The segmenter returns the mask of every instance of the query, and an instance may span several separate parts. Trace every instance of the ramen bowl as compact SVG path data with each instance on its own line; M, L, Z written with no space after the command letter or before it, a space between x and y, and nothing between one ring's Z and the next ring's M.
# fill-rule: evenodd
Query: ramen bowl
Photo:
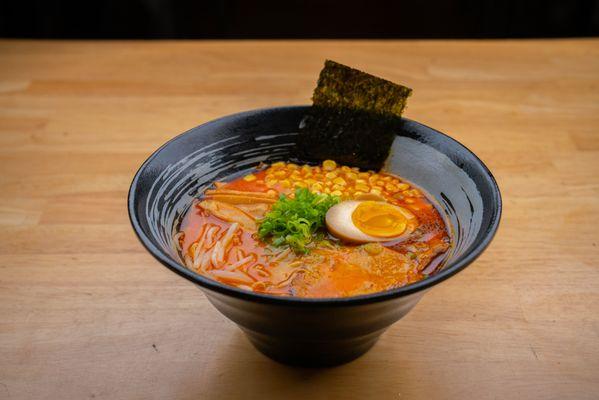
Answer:
M387 328L407 314L427 291L471 264L490 243L498 227L501 211L500 193L492 174L472 152L450 137L415 121L404 118L397 132L384 170L400 176L427 192L430 198L435 201L451 232L452 246L440 270L427 278L406 286L366 295L338 298L306 298L260 294L225 285L194 272L184 266L173 239L177 224L196 196L215 181L238 176L253 168L261 162L296 161L294 151L298 128L307 110L307 105L254 110L224 117L196 127L172 139L157 150L142 165L134 178L129 191L128 206L131 223L142 244L162 264L199 287L214 307L241 328L255 347L267 356L284 363L305 366L329 366L347 362L360 356L372 347Z

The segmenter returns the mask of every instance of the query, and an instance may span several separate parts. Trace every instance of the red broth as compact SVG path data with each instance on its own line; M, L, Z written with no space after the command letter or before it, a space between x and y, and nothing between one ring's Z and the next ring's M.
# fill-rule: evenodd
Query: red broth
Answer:
M362 172L327 160L320 166L300 166L289 163L276 163L226 183L216 182L215 189L208 190L194 202L183 219L176 240L187 267L201 274L226 284L250 291L279 295L307 297L344 297L376 292L403 286L420 280L437 270L450 246L448 231L440 214L423 192L393 175L382 172ZM296 187L304 187L311 191L339 196L342 200L359 199L375 199L408 209L417 217L418 225L408 237L401 240L357 245L345 243L329 234L325 240L314 246L308 254L297 254L288 248L272 246L260 240L256 232L261 219L280 195L292 196Z

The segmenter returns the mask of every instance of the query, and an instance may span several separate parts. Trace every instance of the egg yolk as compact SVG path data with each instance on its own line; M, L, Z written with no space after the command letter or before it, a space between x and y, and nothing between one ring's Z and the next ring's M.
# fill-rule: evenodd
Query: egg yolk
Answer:
M351 217L354 224L359 230L366 234L377 237L392 237L401 235L406 229L408 221L401 211L396 207L386 203L371 201L365 201L357 206L353 212Z

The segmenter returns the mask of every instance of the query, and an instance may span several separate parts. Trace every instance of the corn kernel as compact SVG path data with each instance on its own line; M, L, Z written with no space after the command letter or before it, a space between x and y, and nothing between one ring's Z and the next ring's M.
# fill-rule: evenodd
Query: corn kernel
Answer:
M335 190L331 192L331 195L340 196L342 196L343 193L339 190Z
M305 182L309 185L312 185L316 183L317 181L313 179L305 179L304 182Z
M405 195L403 196L412 197L420 197L421 194L420 193L417 189L412 189L410 190L406 190L402 192Z
M370 174L365 172L362 172L358 173L359 178L364 179L368 179L370 175Z
M273 176L274 175L277 178L283 178L287 176L287 173L285 171L281 170L274 172Z
M390 192L396 192L397 190L397 186L389 182L385 184L385 189Z
M333 179L333 178L337 177L337 172L331 171L333 172L330 172L326 173L325 178L329 179Z
M397 186L399 191L403 191L409 189L410 185L405 183L399 183Z
M291 186L291 182L289 180L285 179L280 182L283 187L286 188L290 188Z
M337 177L333 179L333 183L338 185L342 185L342 186L346 185L346 181L342 178L341 177Z
M388 182L392 180L392 177L390 176L384 176L382 179L383 181Z
M323 189L323 185L320 183L316 183L312 184L311 187L310 187L312 191L322 191Z
M271 165L272 168L281 168L285 166L285 163L281 161L277 162L276 162Z
M330 194L331 192L330 188L326 187L324 189L324 193Z
M244 175L243 179L248 182L250 182L256 180L256 176L253 174L249 174L245 176Z
M380 190L376 188L372 188L370 191L370 193L376 194L379 195L381 194L381 190Z
M331 171L335 169L337 165L335 161L331 160L325 160L322 165L323 169L327 171Z
M365 193L361 191L357 191L353 193L353 196L356 197Z
M336 184L335 183L332 187L332 190L342 190L340 191L344 190L344 186Z
M408 198L404 200L406 203L411 204L415 202L415 200L411 198Z
M324 183L324 185L328 187L332 186L332 181L328 180L327 179Z
M271 187L275 185L278 181L275 179L268 179L268 176L266 180L265 178L265 182L267 186Z
M350 180L356 180L358 179L358 175L356 173L352 172L348 172L346 175L346 178Z
M298 165L293 163L289 163L288 165L287 163L287 169L290 170L296 170L300 167Z
M305 188L307 187L307 184L301 181L296 181L298 182L294 182L294 186L296 187Z
M349 172L352 170L347 166L342 166L341 169L344 172Z
M354 182L356 182L356 184L367 184L368 182L367 180L363 179L358 179Z
M359 183L361 184L356 184L355 187L358 191L367 192L371 191L370 190L370 187L364 184L363 184Z

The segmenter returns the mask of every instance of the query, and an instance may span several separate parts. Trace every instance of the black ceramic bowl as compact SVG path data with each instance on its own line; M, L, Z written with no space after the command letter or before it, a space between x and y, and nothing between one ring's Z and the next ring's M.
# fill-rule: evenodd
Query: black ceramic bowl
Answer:
M142 243L155 258L168 268L199 286L213 305L242 329L256 348L271 358L285 363L308 366L334 365L352 360L369 350L384 331L412 309L427 290L463 269L476 259L490 243L497 229L501 211L500 193L492 174L475 155L455 140L422 124L406 119L394 142L385 170L396 174L424 189L438 202L439 208L453 231L453 247L442 270L429 278L407 286L373 294L346 298L312 299L256 294L225 285L188 270L181 261L173 242L174 227L195 196L214 181L237 175L259 163L293 159L292 151L299 124L307 110L306 106L296 106L256 110L228 116L196 127L166 143L141 166L131 185L128 201L129 214L134 229Z

